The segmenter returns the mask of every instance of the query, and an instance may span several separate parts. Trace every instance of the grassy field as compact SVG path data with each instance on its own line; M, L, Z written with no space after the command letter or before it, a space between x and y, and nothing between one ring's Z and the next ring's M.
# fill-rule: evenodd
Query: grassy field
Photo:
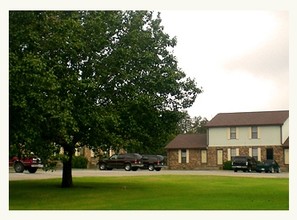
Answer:
M60 188L61 179L38 180L10 181L9 186L9 209L12 210L289 210L289 179L253 178L226 177L214 176L167 176L146 176L124 177L84 177L74 178L74 187L67 189Z

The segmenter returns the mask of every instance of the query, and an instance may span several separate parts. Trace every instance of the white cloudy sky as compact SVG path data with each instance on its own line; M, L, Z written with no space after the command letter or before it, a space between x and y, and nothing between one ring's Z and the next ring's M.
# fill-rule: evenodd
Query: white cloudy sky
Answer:
M201 116L210 119L220 112L255 111L289 109L289 13L284 11L249 11L245 10L229 11L224 10L214 11L201 10L197 11L168 11L161 11L162 24L166 33L177 37L177 45L174 51L180 66L187 75L196 79L198 86L202 87L204 92L198 96L194 105L188 111L191 116Z
M203 93L199 94L193 106L187 110L191 116L201 116L210 119L218 113L223 112L255 111L289 109L289 15L287 5L288 0L279 1L275 0L273 4L265 4L265 0L254 0L250 3L239 3L229 0L224 0L223 4L221 0L199 1L192 1L192 5L187 4L191 0L185 0L177 5L168 0L156 1L152 0L154 4L144 4L144 0L139 6L133 1L115 2L115 0L104 2L105 7L90 2L82 1L78 5L65 3L61 5L53 5L46 1L48 5L36 4L29 6L27 2L19 1L16 5L15 0L11 0L6 8L13 9L25 8L36 9L45 8L50 9L95 10L140 9L161 11L162 24L165 31L172 36L176 36L178 42L174 51L180 66L188 76L196 79L198 86L203 88ZM251 8L263 8L262 11L252 11ZM283 7L286 11L281 11ZM174 8L175 10L167 10Z

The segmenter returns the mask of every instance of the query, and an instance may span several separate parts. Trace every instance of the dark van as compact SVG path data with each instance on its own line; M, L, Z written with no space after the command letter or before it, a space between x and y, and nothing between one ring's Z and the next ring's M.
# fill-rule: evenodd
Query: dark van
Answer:
M116 169L124 169L127 171L131 171L129 170L135 171L139 169L137 168L141 168L144 166L142 162L142 157L140 154L136 153L128 153L126 154L115 154L110 157L111 158L104 159L100 159L98 163L100 171L101 170L111 170L115 168Z
M161 155L142 155L142 159L144 166L144 167L142 168L147 169L150 171L155 171L153 170L159 171L163 168L165 167L165 157Z

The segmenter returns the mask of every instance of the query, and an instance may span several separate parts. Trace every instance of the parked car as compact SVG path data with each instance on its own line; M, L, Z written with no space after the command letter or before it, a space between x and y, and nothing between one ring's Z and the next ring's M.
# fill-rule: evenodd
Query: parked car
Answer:
M136 153L129 153L125 154L115 154L110 157L111 158L104 159L100 159L98 163L100 171L101 170L111 170L115 168L116 169L124 169L127 171L133 170L134 171L138 170L138 168L142 168L144 166L142 162L142 157L140 154Z
M262 162L260 162L258 163L256 169L257 172L263 172L268 173L268 172L272 173L275 172L279 173L280 171L280 167L276 161L274 160L266 160Z
M144 165L143 167L144 169L148 169L150 171L155 171L153 170L160 171L164 166L165 168L165 160L164 156L160 155L142 155L142 160Z
M236 173L238 170L242 170L244 172L248 171L249 172L253 171L251 170L256 170L257 165L257 161L252 157L248 156L234 156L232 160L232 168Z
M14 169L16 173L22 173L25 171L23 170L27 170L31 173L35 173L36 172L38 168L43 168L43 163L42 165L41 159L34 155L27 155L20 157L14 156L9 159L9 166L12 166Z

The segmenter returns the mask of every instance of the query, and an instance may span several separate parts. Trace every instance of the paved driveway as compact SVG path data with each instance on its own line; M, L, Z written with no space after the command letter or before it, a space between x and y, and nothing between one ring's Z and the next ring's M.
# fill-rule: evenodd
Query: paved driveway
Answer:
M72 169L72 177L96 176L140 176L163 175L200 175L233 176L243 177L264 178L289 178L289 172L273 173L256 173L254 172L250 173L238 172L236 173L232 171L220 170L162 170L158 172L156 171L141 170L135 171L114 170L108 171L101 171L97 169ZM62 170L57 170L52 172L50 171L46 172L40 169L34 175L24 170L24 173L15 173L13 169L9 168L9 180L18 180L35 179L62 178Z

